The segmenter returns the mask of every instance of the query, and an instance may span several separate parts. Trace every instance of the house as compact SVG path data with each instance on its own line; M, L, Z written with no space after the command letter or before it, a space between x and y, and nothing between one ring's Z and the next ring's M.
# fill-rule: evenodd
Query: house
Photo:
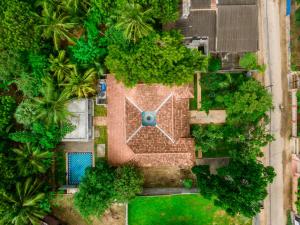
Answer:
M223 62L223 66L230 68L236 66L237 66L235 61L242 55L247 52L257 52L259 48L258 19L258 11L257 0L182 0L181 18L176 23L167 25L165 29L174 28L180 29L185 38L184 42L188 48L195 48L201 51L205 54L211 53L210 54L219 56Z
M69 104L68 106L68 110L71 114L71 115L69 119L71 123L75 126L75 129L71 132L66 135L62 141L65 142L87 142L93 139L93 110L94 112L93 105L93 101L89 99L80 99L76 100L72 100Z
M195 146L194 139L190 137L189 114L189 98L193 98L193 91L189 86L173 87L168 87L158 84L153 85L139 84L131 89L127 89L122 83L118 83L112 75L107 76L108 118L107 124L108 128L108 161L115 165L127 163L133 163L142 167L169 166L182 166L189 167L194 165L195 159Z

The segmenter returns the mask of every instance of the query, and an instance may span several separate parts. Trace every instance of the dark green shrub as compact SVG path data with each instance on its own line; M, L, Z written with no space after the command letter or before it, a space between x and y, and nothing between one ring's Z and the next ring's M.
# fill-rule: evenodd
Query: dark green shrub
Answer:
M16 52L20 51L24 51L32 48L35 41L35 31L34 26L36 23L35 17L32 11L31 5L27 3L22 1L12 0L8 0L7 3L6 8L3 14L3 18L0 18L0 49L11 49Z
M0 96L0 133L3 133L7 127L11 123L15 109L16 109L16 103L14 99L10 96Z
M131 165L125 165L116 169L116 179L114 185L115 190L116 194L116 199L120 202L126 202L133 198L138 194L142 192L143 178L143 177L140 171L135 167Z
M222 68L222 63L220 58L212 57L209 58L208 68L208 72L216 72Z

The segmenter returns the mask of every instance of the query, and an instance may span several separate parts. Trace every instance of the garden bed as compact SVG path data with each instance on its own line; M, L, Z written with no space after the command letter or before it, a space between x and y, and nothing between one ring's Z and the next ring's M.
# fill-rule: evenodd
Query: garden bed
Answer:
M149 197L137 197L128 204L128 225L165 225L169 224L176 225L210 225L214 224L223 225L248 225L253 224L251 220L240 216L232 217L228 216L224 211L214 205L212 201L204 198L197 194L192 194L188 195L175 195L171 196Z

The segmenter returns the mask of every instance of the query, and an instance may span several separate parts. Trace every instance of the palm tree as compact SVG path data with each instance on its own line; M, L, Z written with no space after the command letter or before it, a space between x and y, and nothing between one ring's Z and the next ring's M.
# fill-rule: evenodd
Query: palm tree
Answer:
M0 197L2 201L2 206L5 205L6 212L0 220L0 224L28 225L32 224L33 225L37 225L41 223L40 220L47 214L40 206L42 202L46 198L44 193L39 192L40 186L41 186L38 180L33 181L30 177L24 182L16 182L16 190L9 193L3 190L0 191Z
M119 20L116 26L119 29L123 30L124 32L125 37L129 40L133 41L134 43L138 41L138 39L142 38L146 36L153 31L152 25L148 24L153 22L153 19L151 17L152 9L149 9L145 11L144 12L140 4L135 3L127 3L125 7L122 11L119 12Z
M32 102L34 106L35 104L36 109L35 118L33 119L37 120L40 119L48 125L52 123L59 124L61 124L66 121L70 113L67 108L67 106L69 102L69 93L65 90L61 92L57 90L56 90L55 86L50 78L46 78L45 80L44 78L45 87L44 85L40 91L42 96L43 97L38 97L32 98Z
M65 8L69 11L71 12L75 12L75 13L80 9L81 9L85 12L87 11L90 5L89 1L87 0L63 0L62 3L64 7Z
M78 74L76 68L70 76L66 78L67 83L63 84L63 86L65 86L67 91L73 95L78 97L79 98L85 97L85 98L92 94L95 94L96 90L95 89L96 73L94 69L95 68L92 68L88 70L82 75Z
M62 13L62 11L58 9L55 12L53 5L47 1L44 1L41 3L43 8L42 12L42 16L40 17L42 25L39 26L43 28L43 31L42 35L46 38L53 38L54 45L56 50L58 50L60 43L61 40L64 39L69 40L67 41L73 42L70 31L75 28L76 24L77 23L73 23L69 22L70 18L70 16L68 16Z
M66 53L64 50L60 50L57 57L56 57L51 54L49 60L50 64L50 69L53 73L54 71L54 76L56 76L58 83L62 82L72 71L75 67L75 65L70 63L69 61L70 60L66 58Z
M52 153L48 151L42 151L37 147L31 145L33 144L27 143L26 144L17 149L13 149L13 150L16 154L15 158L17 162L17 164L20 170L19 171L21 175L26 176L39 173L45 173L50 166L51 164Z

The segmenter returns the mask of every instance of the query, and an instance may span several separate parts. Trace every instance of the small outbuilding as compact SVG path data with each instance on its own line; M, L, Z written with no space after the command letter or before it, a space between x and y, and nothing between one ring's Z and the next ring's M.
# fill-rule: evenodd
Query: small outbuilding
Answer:
M94 105L93 100L87 99L77 99L71 101L68 106L68 109L71 114L70 118L69 119L71 123L75 126L75 130L74 130L70 133L69 133L64 137L63 142L87 142L92 139L94 134L93 129L93 119Z

